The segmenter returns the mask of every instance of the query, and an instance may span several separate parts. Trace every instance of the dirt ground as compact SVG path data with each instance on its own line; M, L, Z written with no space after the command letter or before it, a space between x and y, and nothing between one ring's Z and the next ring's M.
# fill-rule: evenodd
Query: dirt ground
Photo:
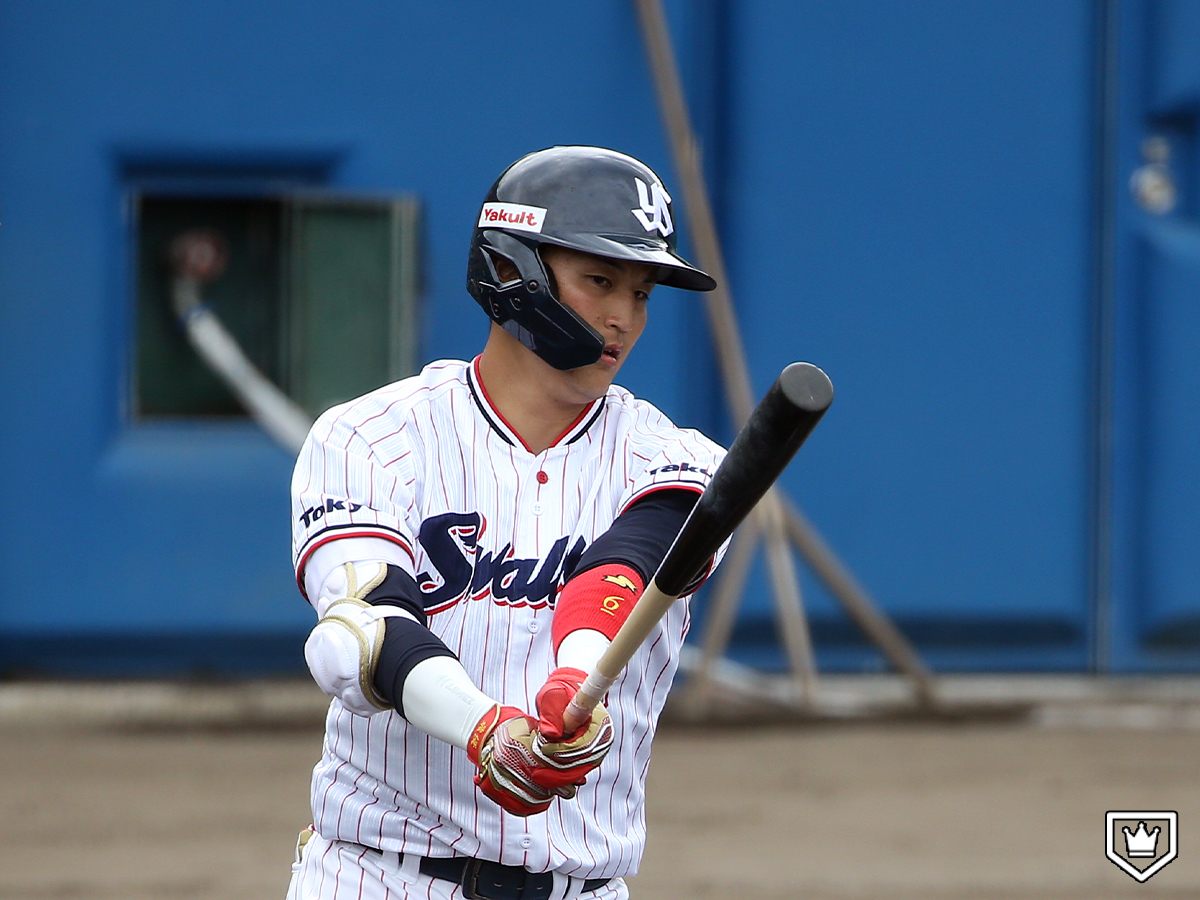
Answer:
M676 900L680 898L924 900L1101 900L1200 897L1200 855L1191 837L1200 828L1200 731L1055 730L1018 725L884 725L745 730L664 729L656 742L650 777L650 842L641 874L630 882L636 900ZM320 725L275 729L59 727L0 725L0 898L93 900L283 898L296 830L308 822L306 787L320 744ZM1110 809L1171 809L1180 812L1180 856L1142 886L1104 859L1104 812Z

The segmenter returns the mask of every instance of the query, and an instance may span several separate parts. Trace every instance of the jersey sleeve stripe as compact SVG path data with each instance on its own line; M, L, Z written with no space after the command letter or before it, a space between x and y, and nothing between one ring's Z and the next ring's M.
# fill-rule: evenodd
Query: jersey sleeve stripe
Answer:
M619 511L618 515L626 511L639 500L661 490L676 489L688 490L698 494L703 494L704 487L695 482L667 482L653 484L636 494L626 502Z
M364 526L351 524L332 526L314 534L301 549L296 567L296 575L300 592L308 599L303 582L303 571L308 560L318 548L334 540L357 537L375 537L384 539L398 545L416 565L415 553L409 543L400 533L381 525Z

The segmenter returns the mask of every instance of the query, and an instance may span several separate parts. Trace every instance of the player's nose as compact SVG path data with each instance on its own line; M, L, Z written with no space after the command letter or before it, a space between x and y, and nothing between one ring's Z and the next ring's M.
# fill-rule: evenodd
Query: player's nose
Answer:
M615 328L618 332L626 333L632 330L634 326L637 312L638 301L634 293L631 291L626 294L613 298L606 315L605 322L606 327Z

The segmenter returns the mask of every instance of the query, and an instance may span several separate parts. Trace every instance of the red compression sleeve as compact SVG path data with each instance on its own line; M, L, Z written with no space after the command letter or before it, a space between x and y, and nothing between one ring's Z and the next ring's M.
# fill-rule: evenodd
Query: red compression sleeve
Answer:
M614 562L594 567L572 578L564 587L558 598L552 622L553 645L556 654L562 641L569 633L581 629L593 629L612 639L625 621L644 589L643 577L631 567Z

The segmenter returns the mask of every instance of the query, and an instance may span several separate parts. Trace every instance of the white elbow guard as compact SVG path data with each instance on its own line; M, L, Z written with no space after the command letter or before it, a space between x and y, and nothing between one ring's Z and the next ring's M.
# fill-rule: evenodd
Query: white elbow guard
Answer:
M363 599L383 581L387 573L387 563L346 563L327 578L327 586L340 588L333 593L342 593L343 597L324 604L321 618L308 637L304 649L306 661L316 684L329 696L338 698L347 709L356 714L368 716L391 708L374 690L373 682L385 628L384 618L397 616L416 620L411 614L395 606L372 606Z

